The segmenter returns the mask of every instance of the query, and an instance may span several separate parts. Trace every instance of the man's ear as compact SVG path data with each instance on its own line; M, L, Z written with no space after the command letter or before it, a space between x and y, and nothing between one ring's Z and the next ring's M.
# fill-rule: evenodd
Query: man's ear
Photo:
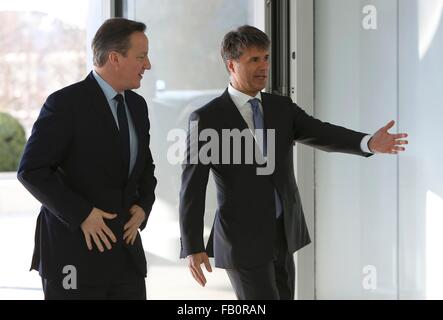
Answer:
M110 51L108 55L108 60L112 66L118 66L119 64L119 54L115 51Z
M235 73L235 60L233 59L229 59L231 60L227 60L227 69L228 69L230 73Z

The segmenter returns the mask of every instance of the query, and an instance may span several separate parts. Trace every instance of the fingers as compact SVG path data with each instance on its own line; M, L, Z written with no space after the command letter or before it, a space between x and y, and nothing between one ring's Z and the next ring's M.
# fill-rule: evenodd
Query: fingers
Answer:
M138 229L145 218L145 214L143 210L139 207L135 205L131 207L130 211L131 217L124 227L124 230L126 230L130 228L136 227L136 229Z
M101 213L103 218L108 219L113 219L117 217L117 214L112 214L105 212L102 211Z
M124 233L123 240L128 244L133 243L137 234L137 229L129 229Z
M190 269L191 273L193 277L196 281L197 283L203 287L205 286L205 283L201 278L195 271L194 269Z
M386 131L387 131L393 127L395 124L395 122L396 121L392 120L384 127L382 128Z
M398 145L407 145L410 143L406 140L395 140L395 144Z
M129 222L124 226L124 233L123 240L128 244L132 243L133 244L134 244L136 236L137 236L139 224L134 220L136 219L131 218Z
M197 282L203 287L204 287L206 283L206 279L200 266L201 265L192 265L188 268L190 268L192 275Z
M117 242L116 236L114 234L105 224L104 227L102 229L107 236L115 243Z
M407 138L408 136L409 135L405 133L402 133L398 134L393 134L391 135L394 139L398 140L397 139Z
M129 211L132 217L129 220L124 226L124 234L123 239L127 244L131 244L134 245L136 239L138 234L138 228L139 228L144 217L144 213L143 211L139 211L139 207L135 205L131 207Z
M136 220L131 218L125 225L124 228L125 232L128 229L133 228L136 224L137 226L137 222L135 221Z
M405 152L403 151L407 150L403 147L396 146L392 146L390 147L389 147L383 152L382 153L397 155L398 154L401 152Z
M112 248L112 247L108 239L105 234L104 234L102 230L99 230L98 233L98 235L101 240L105 245L108 250L111 250Z
M123 239L127 244L134 244L137 236L138 234L138 226L136 225L132 227L127 229L124 234Z
M112 246L108 239L106 235L108 235L115 244L116 240L116 239L111 230L106 227L106 229L100 230L96 232L87 232L83 231L86 243L89 250L93 249L91 238L92 238L95 244L100 252L104 252L104 248L102 242L103 242L108 250L112 250Z
M104 245L108 250L112 250L112 246L110 240L114 243L116 243L117 239L114 234L104 221L104 219L113 219L118 215L108 213L96 208L94 208L89 216L82 222L81 227L84 234L86 243L89 250L93 250L92 239L100 252L104 252Z
M132 231L131 230L127 230L124 232L123 239L124 240L131 235Z
M209 261L209 258L206 256L204 260L204 264L206 269L208 272L212 272L212 268Z
M406 150L406 148L400 146L404 145L408 145L410 143L406 140L395 140L391 151L394 152L391 154L397 154ZM400 134L395 136L400 136L399 137L402 138L408 135L402 134ZM398 137L396 139L400 139Z
M93 240L99 251L104 253L105 247L109 250L112 249L111 241L116 244L117 239L112 231L106 224L103 219L114 219L118 215L109 213L96 209L95 216L93 216L82 223L82 230L84 234L86 243L89 250L93 249L92 239ZM138 234L138 229L141 224L137 221L141 219L142 215L135 215L138 211L136 207L132 207L132 217L124 227L124 234L123 239L128 244L134 245Z
M212 269L209 262L209 259L205 253L200 253L198 254L190 255L188 258L189 263L188 266L194 279L203 287L207 284L205 283L207 282L202 269L201 266L202 263L205 264L206 269L210 272L212 272Z
M87 246L89 250L93 250L92 249L91 237L90 234L84 232L85 239Z
M102 244L97 235L98 234L91 234L92 237L96 245L100 252L104 252L104 249Z

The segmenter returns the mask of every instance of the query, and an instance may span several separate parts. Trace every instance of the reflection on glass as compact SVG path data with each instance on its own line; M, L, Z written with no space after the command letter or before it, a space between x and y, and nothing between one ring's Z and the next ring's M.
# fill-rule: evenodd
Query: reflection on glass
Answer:
M82 79L86 76L86 23L88 15L89 0L67 0L63 1L53 0L13 0L15 1L0 1L0 20L2 25L0 31L0 112L7 113L19 121L26 131L26 136L30 135L32 125L36 119L44 101L51 92ZM15 172L0 172L0 255L4 258L0 268L0 299L42 299L41 280L37 273L28 271L33 251L35 223L40 205L17 181Z
M24 126L28 135L42 105L48 94L60 88L84 78L86 69L86 23L88 0L63 2L51 0L39 1L31 1L19 0L17 1L4 1L0 3L0 20L2 24L0 31L0 91L0 111L7 112L19 120Z
M156 288L155 281L157 277L164 278L165 266L177 267L180 243L179 238L178 213L181 165L169 163L167 158L168 150L175 142L167 141L168 133L176 129L187 130L189 114L223 93L229 82L229 76L220 55L220 43L227 32L245 24L254 24L254 15L256 6L263 6L263 1L213 0L209 1L193 0L151 0L149 1L135 1L134 15L128 17L146 23L149 42L149 55L153 68L145 74L139 93L143 95L148 102L151 125L151 148L156 166L156 175L158 182L156 193L156 202L150 217L148 231L143 233L144 245L148 252L148 268L158 268L159 275L147 280ZM210 179L208 185L205 220L205 236L209 236L216 208L215 183ZM214 298L233 298L228 282L223 272L223 285L228 295L224 296L218 291ZM177 272L184 272L184 281L193 284L186 268L180 266ZM157 292L159 297L170 298L173 292ZM208 285L218 282L213 276ZM205 288L209 295L211 288ZM177 298L184 297L177 292Z

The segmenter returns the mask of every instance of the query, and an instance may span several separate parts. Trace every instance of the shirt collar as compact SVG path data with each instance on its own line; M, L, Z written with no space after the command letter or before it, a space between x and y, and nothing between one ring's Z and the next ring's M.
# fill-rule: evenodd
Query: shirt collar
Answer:
M108 101L113 101L114 97L119 93L113 89L111 85L109 85L94 69L93 71L93 75L96 80L98 83ZM125 96L124 92L122 94L125 101Z
M228 92L235 105L239 108L242 107L247 104L249 100L256 98L261 101L261 92L258 92L256 96L252 97L236 89L230 84L229 84L228 88Z

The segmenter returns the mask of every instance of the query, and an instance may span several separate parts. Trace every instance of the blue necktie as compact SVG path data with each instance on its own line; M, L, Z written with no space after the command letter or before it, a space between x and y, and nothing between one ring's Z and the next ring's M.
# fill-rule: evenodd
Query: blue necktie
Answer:
M119 136L121 152L122 159L123 165L123 181L126 181L129 174L130 152L130 148L129 127L125 107L123 96L121 94L117 94L114 98L118 103L117 110L117 114L119 129Z
M253 113L253 117L254 127L255 130L259 129L263 129L263 134L255 134L257 143L262 151L264 157L268 156L267 155L267 136L265 132L263 116L260 109L260 100L256 98L248 100L251 105ZM276 205L276 216L278 219L282 213L282 206L280 198L276 189L274 188L275 201Z

